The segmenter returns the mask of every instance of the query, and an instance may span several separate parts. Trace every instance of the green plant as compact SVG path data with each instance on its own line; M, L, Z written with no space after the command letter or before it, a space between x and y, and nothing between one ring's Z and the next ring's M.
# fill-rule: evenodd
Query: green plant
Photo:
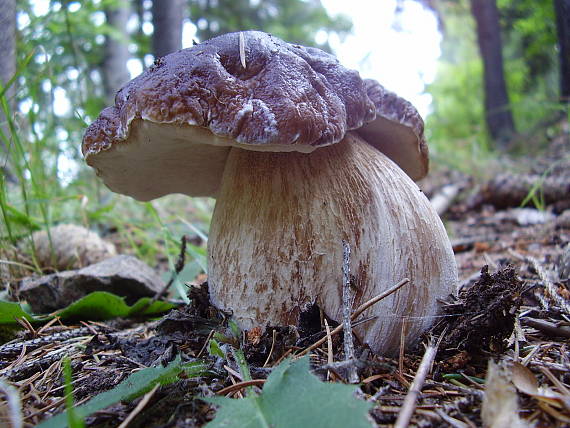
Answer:
M195 362L183 363L179 356L166 367L159 366L143 369L132 374L111 390L102 393L94 397L85 403L74 408L75 418L83 418L95 412L120 401L131 401L149 391L157 385L167 385L178 380L178 375L183 373L188 377L195 377L203 375L207 369L202 362ZM61 428L67 426L69 419L69 408L65 411L37 425L37 428Z
M73 394L72 377L72 370L71 366L70 359L66 357L63 361L64 382L65 380L64 388L66 411L68 417L67 422L70 428L83 428L85 425L83 419L76 413Z
M373 404L356 398L354 394L357 386L322 382L309 371L309 355L296 361L287 359L274 369L265 383L261 394L250 392L244 399L232 399L224 397L215 397L205 399L219 407L214 420L207 425L208 428L231 426L254 428L264 428L272 426L283 427L299 427L303 426L335 428L346 427L372 427L367 415Z

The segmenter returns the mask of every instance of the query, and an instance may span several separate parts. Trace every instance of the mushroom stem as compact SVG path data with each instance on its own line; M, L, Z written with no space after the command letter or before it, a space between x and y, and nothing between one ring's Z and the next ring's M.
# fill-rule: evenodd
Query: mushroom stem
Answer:
M354 329L360 339L368 343L374 351L386 354L394 353L398 348L402 319L408 317L407 341L411 341L430 325L437 310L437 300L454 291L457 275L453 252L443 225L427 199L412 180L394 163L355 134L350 133L337 145L317 149L311 153L265 153L231 148L211 224L209 244L209 285L213 303L222 309L231 311L242 328L249 329L255 326L298 324L300 313L316 302L328 316L337 321L342 320L342 241L346 240L352 249L350 269L354 276L355 306L373 297L405 277L410 278L410 284L365 312L363 316L375 316L379 318Z

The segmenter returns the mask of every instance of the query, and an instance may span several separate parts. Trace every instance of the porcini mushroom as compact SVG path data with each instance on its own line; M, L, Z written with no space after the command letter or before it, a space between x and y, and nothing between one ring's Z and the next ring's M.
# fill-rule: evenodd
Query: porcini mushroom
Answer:
M166 56L119 91L113 107L106 108L85 132L82 149L86 159L111 190L145 201L170 193L217 197L209 236L208 283L213 304L231 313L243 329L271 325L296 325L301 312L316 302L331 319L341 320L342 260L342 240L347 241L352 250L350 264L357 290L356 306L408 276L410 284L364 313L377 318L356 328L357 335L379 353L393 353L399 344L402 319L408 316L407 341L415 339L431 322L439 300L455 290L457 274L451 245L439 218L414 182L427 173L427 148L423 135L423 121L410 103L387 91L375 81L361 79L357 72L342 67L335 57L317 49L289 44L262 32L251 31L224 35Z

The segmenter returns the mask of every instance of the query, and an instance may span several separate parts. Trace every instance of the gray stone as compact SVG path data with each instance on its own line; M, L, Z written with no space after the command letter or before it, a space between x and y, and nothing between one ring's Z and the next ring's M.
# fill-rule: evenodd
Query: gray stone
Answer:
M106 291L124 297L127 303L131 304L142 297L151 297L164 287L164 281L146 264L133 256L119 255L81 269L65 271L36 278L27 278L23 279L19 288L20 299L25 299L35 313L41 313L52 312L62 308L94 291Z

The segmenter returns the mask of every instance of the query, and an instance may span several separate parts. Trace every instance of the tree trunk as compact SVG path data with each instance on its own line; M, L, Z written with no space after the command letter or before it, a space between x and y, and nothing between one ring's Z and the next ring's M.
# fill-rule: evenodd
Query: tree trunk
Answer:
M152 6L152 13L154 30L152 40L154 58L158 58L181 49L182 43L182 31L184 12L184 2L181 0L154 0Z
M116 93L124 84L130 80L130 74L127 67L127 62L129 57L128 44L128 40L129 36L126 28L130 13L128 1L122 0L105 10L107 24L115 30L113 34L106 36L105 43L105 55L103 67L103 77L105 96L108 104L112 104Z
M16 72L16 0L0 0L0 59L0 81L3 88ZM0 108L0 126L3 133L7 139L0 139L0 171L8 181L16 181L15 177L11 173L8 165L9 161L8 146L10 142L10 131L2 108ZM5 93L10 112L14 110L16 106L14 96L15 92L14 85Z
M560 99L562 103L570 104L570 0L554 0L554 6L556 18L560 66Z
M514 123L509 104L509 100L504 75L501 37L499 19L499 13L495 0L471 0L471 10L476 22L478 42L484 68L485 107L486 121L491 136L498 146L504 149L514 131Z

